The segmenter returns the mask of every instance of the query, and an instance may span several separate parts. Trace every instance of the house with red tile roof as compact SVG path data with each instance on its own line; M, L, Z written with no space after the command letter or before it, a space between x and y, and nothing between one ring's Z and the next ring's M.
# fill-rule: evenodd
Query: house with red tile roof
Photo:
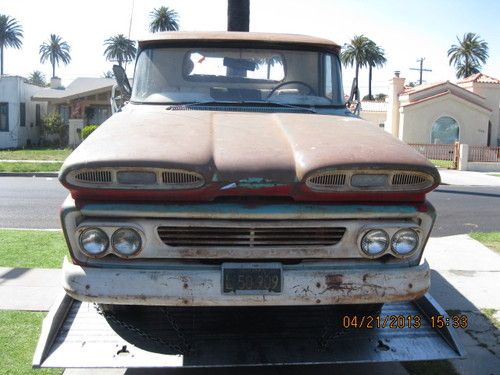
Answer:
M387 113L385 129L400 139L408 143L443 143L448 144L457 141L472 145L486 145L495 146L500 143L500 80L481 73L478 73L456 83L445 81L412 87L405 86L405 79L397 75L390 80Z

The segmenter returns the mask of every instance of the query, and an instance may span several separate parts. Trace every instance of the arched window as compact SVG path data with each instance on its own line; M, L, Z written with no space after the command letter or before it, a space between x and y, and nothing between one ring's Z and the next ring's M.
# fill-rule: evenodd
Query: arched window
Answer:
M432 126L431 139L431 144L452 144L459 140L459 127L457 122L451 117L444 116L436 120Z

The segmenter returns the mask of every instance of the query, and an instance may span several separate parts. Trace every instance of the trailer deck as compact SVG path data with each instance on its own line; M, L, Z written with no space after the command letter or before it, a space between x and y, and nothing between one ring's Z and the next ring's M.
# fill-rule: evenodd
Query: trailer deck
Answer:
M437 329L431 328L430 317L440 315L447 316L444 311L429 294L412 303L393 303L384 305L380 316L422 317L421 327L389 328L344 328L342 321L343 313L329 306L297 307L235 308L206 307L202 308L175 308L122 306L110 311L103 307L77 301L66 295L62 296L53 307L43 323L42 332L33 360L33 367L91 368L186 367L258 366L273 365L350 363L394 361L412 361L457 358L463 356L464 352L451 327Z

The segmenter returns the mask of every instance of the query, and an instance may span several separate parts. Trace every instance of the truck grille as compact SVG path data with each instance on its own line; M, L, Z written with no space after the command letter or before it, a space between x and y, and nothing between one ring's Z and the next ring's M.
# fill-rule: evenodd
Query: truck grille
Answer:
M111 171L107 170L89 170L76 173L74 177L77 181L88 183L94 183L98 184L105 183L111 183L112 177Z
M309 187L314 188L323 188L340 187L346 185L346 177L347 177L345 173L329 172L318 174L307 178L306 183Z
M176 185L183 185L184 188L194 188L202 186L204 184L204 180L202 176L197 173L193 172L177 170L166 170L161 173L162 179L163 184Z
M418 185L427 182L427 179L421 175L405 173L398 173L393 175L392 182L393 185Z
M340 227L221 227L194 227L172 226L160 226L157 230L160 238L166 245L174 247L186 246L195 247L266 247L301 246L329 246L337 244L342 238L345 232L346 228Z

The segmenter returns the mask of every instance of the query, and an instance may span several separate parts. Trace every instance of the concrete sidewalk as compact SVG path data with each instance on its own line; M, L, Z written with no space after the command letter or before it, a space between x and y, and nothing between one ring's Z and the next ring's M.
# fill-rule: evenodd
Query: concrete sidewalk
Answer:
M462 171L440 168L438 168L441 178L442 184L452 185L471 186L491 186L500 187L500 176L495 176L490 172L482 172Z
M48 311L59 293L62 293L61 282L61 269L40 269L18 268L8 268L0 267L0 309L11 310Z

